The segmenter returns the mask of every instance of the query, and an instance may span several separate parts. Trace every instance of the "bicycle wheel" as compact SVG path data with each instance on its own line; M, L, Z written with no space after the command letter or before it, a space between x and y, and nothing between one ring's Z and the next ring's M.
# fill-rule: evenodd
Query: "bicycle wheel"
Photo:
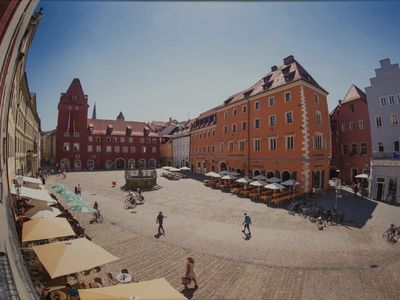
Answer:
M98 223L102 223L103 221L103 217L99 212L97 219Z

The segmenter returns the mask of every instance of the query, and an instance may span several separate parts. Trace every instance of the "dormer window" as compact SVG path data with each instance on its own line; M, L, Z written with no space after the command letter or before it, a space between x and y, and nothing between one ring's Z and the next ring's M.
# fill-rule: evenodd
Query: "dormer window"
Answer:
M233 99L233 97L231 97L229 98L223 102L225 103L223 104L228 105Z
M270 87L271 89L271 87L273 83L273 81L270 81L266 83L263 85L264 90L268 90Z
M249 97L251 94L253 90L253 89L250 90L243 93L245 98Z
M129 136L132 132L132 127L130 126L126 126L126 135Z
M282 72L284 75L288 75L290 70L290 66L286 67L282 69Z
M111 134L113 130L113 126L110 124L108 124L107 127L107 134Z
M72 102L77 102L77 96L72 96Z

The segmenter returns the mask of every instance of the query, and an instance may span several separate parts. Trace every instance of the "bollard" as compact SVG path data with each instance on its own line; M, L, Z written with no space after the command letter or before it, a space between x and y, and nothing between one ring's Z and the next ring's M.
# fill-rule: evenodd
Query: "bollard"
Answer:
M115 187L116 185L116 181L114 179L112 182L112 187Z

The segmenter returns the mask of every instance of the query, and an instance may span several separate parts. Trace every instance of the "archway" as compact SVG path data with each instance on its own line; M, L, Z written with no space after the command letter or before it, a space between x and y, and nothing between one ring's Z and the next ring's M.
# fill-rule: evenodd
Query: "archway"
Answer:
M60 161L60 166L61 170L69 170L70 168L70 163L68 159L65 158Z
M290 173L287 171L283 171L282 176L282 181L285 181L290 179L291 177Z
M117 158L115 161L116 170L117 169L125 169L125 160L122 158Z
M261 171L257 169L255 170L253 170L253 177L260 175L261 175Z
M207 173L207 162L205 161L203 161L203 168L202 172L205 173Z
M312 175L313 173L312 180L313 178L312 182L312 186L316 188L321 188L322 184L321 175L321 171L318 170L318 171L314 173L313 171Z
M81 160L77 159L74 161L74 169L77 170L81 170Z
M106 160L105 164L105 168L108 170L112 169L113 165L113 162L110 160Z
M274 172L272 171L268 171L266 174L266 176L268 179L274 177Z
M227 166L225 162L220 162L219 166L220 170L220 172L225 171L227 170Z
M135 160L133 159L129 159L128 162L128 168L131 169L135 168Z
M88 170L92 171L93 169L94 171L94 167L95 165L93 160L88 160L87 162L87 166Z

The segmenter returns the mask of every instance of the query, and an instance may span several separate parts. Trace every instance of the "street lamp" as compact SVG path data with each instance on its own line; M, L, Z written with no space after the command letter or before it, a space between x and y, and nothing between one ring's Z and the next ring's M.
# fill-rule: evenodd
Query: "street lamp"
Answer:
M19 176L16 177L15 184L15 188L17 196L17 199L19 199L19 195L21 194L21 188L23 185L23 177L19 175Z

